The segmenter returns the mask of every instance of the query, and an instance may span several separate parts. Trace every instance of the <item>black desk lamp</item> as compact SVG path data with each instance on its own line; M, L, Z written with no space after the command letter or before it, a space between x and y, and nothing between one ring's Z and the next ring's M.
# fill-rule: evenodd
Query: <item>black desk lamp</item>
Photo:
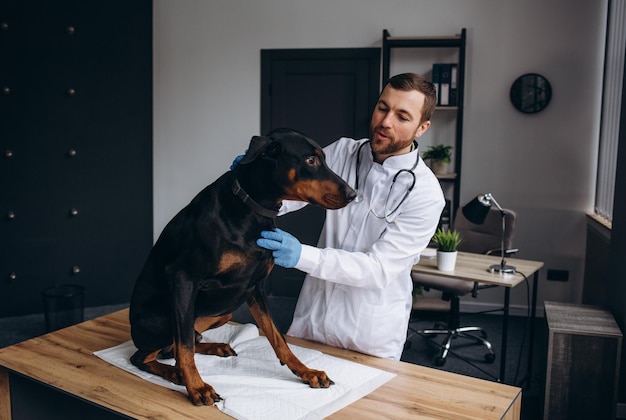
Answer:
M501 250L501 255L502 259L500 264L495 264L489 267L488 271L503 274L515 273L516 269L514 266L506 265L505 257L504 240L506 224L505 219L506 213L503 209L490 193L479 195L476 197L462 208L462 212L466 219L475 224L483 224L493 203L500 212L502 219Z

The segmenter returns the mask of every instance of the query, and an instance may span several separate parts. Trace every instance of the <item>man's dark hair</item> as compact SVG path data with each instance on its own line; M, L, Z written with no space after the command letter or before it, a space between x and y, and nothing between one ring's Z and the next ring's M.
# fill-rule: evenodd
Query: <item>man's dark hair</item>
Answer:
M418 74L412 73L403 73L394 76L389 79L385 85L385 87L388 85L397 90L407 91L416 90L424 94L425 96L425 100L421 112L421 119L420 124L430 120L435 109L437 100L435 85Z

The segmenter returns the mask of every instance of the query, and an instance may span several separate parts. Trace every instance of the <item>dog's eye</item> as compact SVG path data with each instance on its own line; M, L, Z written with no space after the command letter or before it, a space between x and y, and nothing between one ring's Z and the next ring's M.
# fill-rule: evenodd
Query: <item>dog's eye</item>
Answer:
M317 166L319 165L319 161L317 156L308 156L305 161L307 165L312 166Z

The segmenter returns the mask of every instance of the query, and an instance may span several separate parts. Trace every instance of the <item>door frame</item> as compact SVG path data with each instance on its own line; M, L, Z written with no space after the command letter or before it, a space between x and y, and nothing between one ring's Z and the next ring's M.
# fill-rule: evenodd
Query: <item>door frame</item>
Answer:
M272 71L272 66L275 61L304 60L343 60L366 61L369 69L369 76L368 87L376 83L377 89L370 89L367 100L369 109L372 110L379 96L381 83L380 77L381 65L381 52L380 48L331 48L327 49L273 49L261 50L261 133L266 134L271 128Z
M276 81L283 70L291 64L304 64L311 65L311 74L322 74L335 75L338 63L354 63L354 67L360 75L358 90L353 99L356 106L352 130L342 134L359 138L368 136L370 118L380 92L380 81L381 52L380 48L360 48L338 49L289 49L261 50L261 133L266 134L273 128L272 123L272 108L280 108L274 101L280 101L280 87L276 87L272 93L272 80ZM324 210L311 205L297 212L283 216L277 224L296 234L303 243L316 244L318 239L317 222L324 219ZM266 281L265 288L269 295L298 297L305 273L296 270L289 270L276 266ZM297 231L301 226L300 220L308 220L306 231ZM325 62L329 63L325 73Z

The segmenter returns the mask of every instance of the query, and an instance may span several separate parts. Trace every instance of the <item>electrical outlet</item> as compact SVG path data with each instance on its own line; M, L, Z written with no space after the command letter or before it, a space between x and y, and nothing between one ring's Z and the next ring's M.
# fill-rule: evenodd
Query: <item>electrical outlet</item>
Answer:
M547 280L554 281L556 281L567 282L569 278L569 271L567 270L548 269L547 272Z

